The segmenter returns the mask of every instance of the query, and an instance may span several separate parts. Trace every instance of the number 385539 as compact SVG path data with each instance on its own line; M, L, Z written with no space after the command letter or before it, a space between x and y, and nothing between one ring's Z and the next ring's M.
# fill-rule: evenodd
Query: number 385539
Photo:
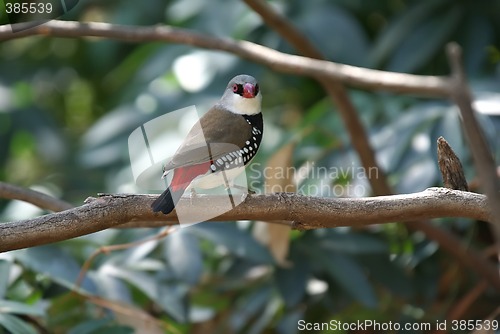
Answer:
M10 3L6 2L5 5L7 14L29 14L27 13L33 14L37 14L51 13L53 8L51 3Z

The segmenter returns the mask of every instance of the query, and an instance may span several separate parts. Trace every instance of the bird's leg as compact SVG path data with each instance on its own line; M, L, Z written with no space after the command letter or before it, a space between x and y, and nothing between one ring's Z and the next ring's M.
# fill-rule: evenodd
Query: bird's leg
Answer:
M240 190L244 193L249 193L247 194L253 195L257 192L247 187L235 184L233 184L229 187Z
M240 203L244 201L249 194L255 194L255 192L247 187L236 184L235 185L234 182L231 185L227 184L225 186L225 190L233 196L231 189L236 189L240 191L241 191Z
M193 199L195 199L197 194L194 188L194 187L190 186L192 187L188 187L190 188L186 190L186 194L189 189L189 196L190 203L191 207L193 204Z
M242 192L240 200L242 202L244 202L249 193L247 192Z
M233 208L235 207L235 204L233 194L231 190L231 189L234 185L234 180L228 178L225 172L223 170L222 175L224 183L224 188L227 193L229 196L230 201Z

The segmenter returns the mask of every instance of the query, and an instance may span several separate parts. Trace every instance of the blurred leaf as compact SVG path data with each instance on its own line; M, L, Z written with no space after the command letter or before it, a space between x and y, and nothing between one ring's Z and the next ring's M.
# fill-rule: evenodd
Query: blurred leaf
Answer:
M311 268L308 262L308 258L293 247L292 248L289 261L292 263L287 267L277 267L275 273L276 286L282 297L287 308L291 308L299 303L305 295L307 282L310 277Z
M51 299L50 307L48 308L46 317L47 321L47 328L60 328L64 329L63 332L68 331L76 325L74 324L80 324L88 320L87 315L85 311L88 305L82 302L82 298L78 295L71 292L57 296Z
M298 24L306 35L327 58L343 63L361 66L366 65L366 57L364 57L367 51L367 38L358 21L352 16L350 12L329 2L325 3L321 6L305 6L296 19L294 19L294 23ZM342 32L337 34L325 33L329 31Z
M371 51L368 57L371 63L375 67L379 67L384 60L395 51L410 34L429 17L439 9L451 2L448 0L436 0L432 1L425 1L417 2L412 6L411 6L387 25L387 28L379 34Z
M332 251L337 253L360 254L387 253L388 249L387 244L383 241L372 235L352 233L343 233L335 232L335 230L331 230L327 232L318 245L326 251Z
M181 228L168 236L164 241L164 255L178 279L184 281L189 284L194 285L200 280L203 269L203 261L199 245L199 240L186 229Z
M49 245L47 246L42 246L21 250L16 252L16 259L25 266L38 273L49 276L54 281L71 290L76 288L75 283L80 272L80 268L74 258L61 248L56 246ZM96 288L92 281L85 277L79 289L81 289L88 293L95 293Z
M35 334L37 334L37 332L32 325L22 320L18 317L8 314L0 313L0 327L3 327L11 333Z
M43 316L44 312L41 305L30 305L20 302L13 301L7 300L0 300L0 313L8 313L28 315L39 316Z
M391 71L413 73L421 67L435 54L440 50L451 34L456 27L463 14L463 8L454 5L447 13L442 16L429 19L423 22L418 26L404 39L388 62L387 70Z
M189 227L193 233L211 241L217 245L226 247L229 251L237 256L251 260L257 263L269 264L273 264L274 261L268 250L254 239L250 234L241 230L234 223L218 223L206 222Z
M97 330L101 328L105 327L112 322L112 320L108 318L103 318L105 319L99 319L87 321L79 324L73 328L67 333L70 334L91 334L96 333Z
M272 298L266 305L262 311L252 323L248 334L256 334L263 333L270 324L272 320L277 314L277 312L281 305L280 301L276 298Z
M411 278L404 271L402 267L398 262L389 260L389 256L367 255L359 258L360 262L368 269L370 275L374 280L379 282L393 293L403 298L408 299L414 297L414 289Z
M112 264L107 264L101 267L101 271L106 274L115 277L120 278L136 287L137 289L141 291L149 298L154 301L168 313L178 321L186 321L187 317L187 311L185 303L187 288L182 284L177 283L173 284L162 282L153 276L143 272L139 272L125 268L119 267Z
M98 287L100 295L109 299L123 302L124 303L132 303L132 298L129 287L121 280L119 278L109 274L107 265L100 268L106 268L103 270L99 270L92 272L90 276L92 277Z
M291 312L286 313L280 320L276 329L279 334L287 334L296 333L298 330L299 321L305 319L304 312L302 309L297 309L299 310L294 310Z
M120 325L114 324L116 325L110 325L102 327L99 328L92 332L90 333L95 334L134 334L135 332L133 328L126 326Z
M317 258L323 265L325 270L340 286L343 289L355 299L367 307L373 308L377 306L377 299L370 283L367 278L366 274L360 266L351 258L349 256L332 253L327 254L323 252L319 253L316 253Z
M86 132L83 137L83 149L80 153L79 160L87 166L93 167L104 166L116 161L122 154L122 152L126 147L128 137L132 131L145 120L145 117L138 112L134 106L129 105L127 106L122 106L111 112L94 123Z
M147 261L147 256L151 254L155 250L159 243L157 240L152 240L128 249L123 252L117 254L117 256L114 256L108 259L107 263L122 264L128 268L132 268L144 262L142 261ZM151 232L144 235L144 237L151 236L155 235L157 233L154 229Z
M132 333L162 334L164 334L165 330L161 324L149 317L149 314L142 310L137 307L132 317L130 314L120 313L115 313L116 322L120 323L120 328L113 329L116 331L118 329L122 331L125 330L131 330Z
M426 259L435 254L439 248L439 244L437 242L430 240L421 240L423 241L417 243L415 246L415 250L413 255L411 259L411 264L412 266L416 266L422 262Z
M266 285L253 290L247 295L240 299L237 304L231 315L230 320L230 325L232 329L238 331L242 329L250 320L254 316L260 313L265 306L268 302L270 297L271 290L271 286Z
M32 88L28 83L24 82L19 82L14 88L13 92L14 94L14 99L15 103L18 108L24 108L28 106L32 103L33 94L33 90Z
M150 298L155 299L158 295L159 283L151 276L146 273L128 269L120 266L116 266L112 264L104 264L100 269L101 273L114 277L123 279L125 281L133 285L145 294Z
M465 70L468 75L477 75L477 73L481 73L481 65L485 62L487 55L486 50L488 46L494 44L494 36L495 34L491 23L483 17L475 13L466 18L465 22L462 26L463 31L465 36L465 40L463 44L463 50L464 54L463 58Z
M9 282L9 278L11 265L11 262L7 260L1 259L0 260L0 300L4 298L6 293Z
M407 109L405 114L397 118L388 126L383 128L378 132L371 136L371 140L374 144L377 150L377 159L385 169L391 172L395 172L400 170L403 164L402 162L406 156L413 159L415 155L411 148L411 141L417 131L423 131L424 127L430 128L436 120L440 118L443 114L443 107L435 103L426 103Z
M433 130L430 137L433 141L433 145L436 146L437 151L436 141L439 136L443 136L452 148L462 162L467 156L466 148L464 142L463 132L458 130L461 126L460 121L460 117L458 112L456 112L455 108L450 106L449 108L443 108L443 116L436 126ZM436 157L437 160L437 154Z
M187 287L179 284L164 284L160 286L158 295L153 299L157 303L177 321L182 322L186 322L188 319L187 294L188 292Z
M437 169L436 163L432 158L427 157L415 162L405 171L403 173L401 177L401 182L397 186L397 193L410 193L418 191L422 191L429 187L433 186L435 182L439 176Z

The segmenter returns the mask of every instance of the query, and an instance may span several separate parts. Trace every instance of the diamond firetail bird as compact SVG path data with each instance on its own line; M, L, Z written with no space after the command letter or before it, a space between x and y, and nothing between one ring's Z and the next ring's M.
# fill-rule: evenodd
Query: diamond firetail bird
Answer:
M151 205L154 212L170 213L188 187L213 188L222 185L227 185L227 174L241 173L241 167L247 165L257 152L261 142L263 131L263 120L261 112L261 104L262 96L256 79L248 75L238 75L229 82L220 100L194 125L181 145L172 158L164 167L162 179L169 173L173 173L172 181L169 186Z

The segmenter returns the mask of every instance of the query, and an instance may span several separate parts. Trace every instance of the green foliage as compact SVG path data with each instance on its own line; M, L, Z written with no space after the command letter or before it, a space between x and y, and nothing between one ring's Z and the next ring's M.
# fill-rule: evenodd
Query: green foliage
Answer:
M313 322L370 320L408 322L433 322L444 317L454 303L479 281L476 274L457 269L456 261L440 249L437 244L407 230L404 225L390 224L361 230L341 229L292 233L288 267L278 266L267 249L252 237L253 223L203 223L179 230L165 239L97 257L75 295L71 293L84 261L100 246L135 241L157 232L140 230L110 230L52 245L0 254L0 333L61 333L134 333L147 324L151 332L188 333L203 330L215 333L295 333L300 319ZM310 176L297 185L300 193L317 196L371 196L368 181L358 174L361 167L336 108L317 83L305 78L282 75L261 66L230 55L166 43L128 44L110 40L70 39L30 37L0 43L0 180L38 189L76 204L98 192L139 192L133 181L127 148L128 135L138 126L167 112L194 104L205 109L218 98L229 77L244 72L259 78L264 95L265 142L255 160L263 165L282 146L295 141L293 167L304 168L311 161L325 172ZM359 1L294 1L272 1L330 60L361 66L420 74L447 74L449 70L444 54L444 43L456 39L464 48L465 65L477 100L499 107L498 82L500 31L500 0ZM436 138L444 135L462 161L469 181L475 176L455 107L445 101L425 100L376 92L353 90L349 93L367 130L378 159L396 192L406 193L441 184L436 161ZM287 52L296 52L241 2L189 0L136 2L134 1L83 1L63 19L103 21L113 23L139 25L170 24L212 35L245 39ZM464 236L473 247L487 246L490 237L483 225L465 220L447 221L442 226ZM5 221L32 217L44 213L25 203L0 201L0 218ZM144 321L137 312L123 314L83 298L92 295L145 312L163 325ZM494 152L500 157L498 116L479 115ZM207 80L200 87L189 90L182 80L189 79L179 64L186 55L194 73ZM483 320L498 300L498 294L477 300L481 310L463 316ZM256 176L257 192L262 190L263 178ZM344 173L331 175L331 168L343 169Z

